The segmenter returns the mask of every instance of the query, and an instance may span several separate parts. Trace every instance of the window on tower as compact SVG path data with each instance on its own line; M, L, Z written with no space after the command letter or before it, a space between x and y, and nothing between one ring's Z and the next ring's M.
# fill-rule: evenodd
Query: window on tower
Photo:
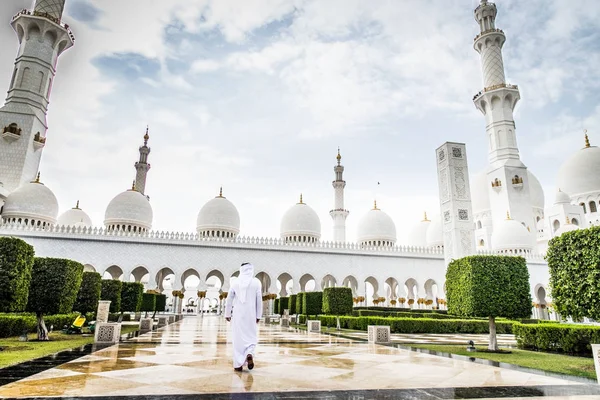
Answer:
M589 203L590 213L594 213L597 212L597 207L595 202L594 201L590 201Z

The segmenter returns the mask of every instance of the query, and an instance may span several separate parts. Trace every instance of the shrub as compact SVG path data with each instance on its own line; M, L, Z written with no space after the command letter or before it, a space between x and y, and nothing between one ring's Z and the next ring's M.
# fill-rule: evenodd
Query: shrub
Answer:
M289 296L289 311L290 315L294 315L298 312L296 312L297 296L298 295L294 295L294 294Z
M600 320L600 272L600 225L586 229L578 230L565 233L550 240L546 257L550 274L550 285L554 308L562 316L570 316L577 321L585 317Z
M109 311L112 313L116 313L120 312L121 304L121 296L122 282L118 280L102 280L101 296L101 300L111 301Z
M531 302L529 282L529 274L524 257L500 256L468 256L451 262L448 267L446 275L446 291L448 306L448 312L455 315L469 317L489 317L489 350L497 350L496 329L496 317L517 318L527 318L531 316Z
M539 351L558 352L592 357L591 343L600 343L600 326L591 326L567 324L550 323L534 324L526 324L516 323L512 329L517 339L517 344L519 348Z
M280 298L277 298L274 300L273 311L275 314L279 314L279 308Z
M34 260L34 248L21 239L9 237L0 237L0 312L19 312L24 311L27 305L31 276Z
M353 302L352 289L347 287L330 287L324 289L323 293L322 304L323 312L326 314L340 315L351 314L353 307Z
M140 309L142 311L147 313L148 312L154 312L156 307L157 297L157 295L153 293L143 293L142 299L142 303Z
M289 297L280 297L279 306L279 310L278 310L280 315L283 315L285 309L289 309Z
M0 314L0 338L3 338L22 335L23 332L31 333L35 333L37 329L37 320L35 314L25 313L18 314ZM48 315L44 317L45 323L49 326L53 326L55 331L56 330L62 329L65 325L70 326L79 315L79 313Z
M121 306L120 308L121 312L139 312L141 306L144 287L143 284L136 282L123 282L121 292Z
M310 315L315 315L322 314L323 292L305 292L302 300L303 304L303 314Z
M83 272L82 276L82 280L73 309L83 314L90 312L96 312L100 298L101 290L101 274L94 272Z
M109 313L108 320L108 322L119 322L119 319L126 322L131 321L131 315L129 314L115 313Z
M301 292L296 295L296 313L298 314L302 314L303 310L303 306L304 292Z
M163 294L157 294L156 297L156 306L155 311L158 312L164 312L166 308L167 298L167 296Z

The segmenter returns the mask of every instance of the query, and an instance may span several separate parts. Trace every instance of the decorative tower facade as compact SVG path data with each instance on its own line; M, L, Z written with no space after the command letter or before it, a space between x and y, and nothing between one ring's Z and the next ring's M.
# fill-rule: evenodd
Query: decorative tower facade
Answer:
M148 128L147 126L146 132L144 136L144 142L143 146L139 147L139 151L140 155L139 161L135 163L136 173L135 187L138 192L145 195L145 189L147 173L152 166L148 163L148 156L151 150L147 145L149 139Z
M45 145L47 127L46 116L58 57L74 44L74 38L68 26L61 21L65 0L37 0L32 11L23 10L12 18L11 24L16 33L19 45L8 93L4 106L0 108L0 128L1 132L0 145L0 197L13 191L21 185L34 179L38 171L42 150Z
M336 242L346 242L346 227L345 222L350 212L344 208L344 190L346 183L343 179L344 166L341 163L341 155L339 149L336 157L338 165L334 166L335 179L332 183L334 190L334 209L329 212L333 220L333 240Z
M517 143L513 111L520 98L518 86L506 84L502 53L502 48L506 40L504 32L496 27L497 8L495 4L484 0L480 4L475 10L475 20L479 23L480 33L474 38L474 47L481 57L484 87L473 99L476 107L483 113L486 119L486 131L488 139L489 166L487 175L489 183L488 187L493 224L497 226L504 221L507 209L513 218L529 229L532 235L532 243L535 238L536 222L533 213L527 168L520 159Z

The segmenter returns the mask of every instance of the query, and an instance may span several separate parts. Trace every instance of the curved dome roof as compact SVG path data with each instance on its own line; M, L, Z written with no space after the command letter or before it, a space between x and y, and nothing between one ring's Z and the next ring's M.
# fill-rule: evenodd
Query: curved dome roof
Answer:
M427 246L432 247L441 247L444 245L442 224L440 216L437 215L432 218L431 222L428 227L426 234L426 242Z
M470 184L471 192L471 197L473 214L477 214L485 211L491 209L490 204L489 197L487 175L486 170L479 172L472 176L471 185Z
M396 227L390 216L378 208L376 204L375 204L374 208L364 215L360 221L358 227L357 238L360 243L371 241L385 241L395 243L396 241Z
M302 201L302 195L300 198L300 202L291 207L284 215L281 222L280 229L281 235L283 238L296 235L299 236L308 236L320 238L321 234L321 227L320 220L316 212L309 206Z
M208 201L200 210L197 217L197 230L198 232L211 229L228 231L236 233L239 233L240 227L240 217L238 211L231 201L222 196L222 190L218 196Z
M600 148L594 146L590 146L586 135L586 146L573 154L563 163L559 170L557 177L557 187L574 197L592 192L600 192L600 175L596 172L600 170Z
M559 188L559 189L556 194L554 202L554 204L567 204L571 202L570 195L564 192Z
M90 227L93 225L91 219L86 212L79 208L79 202L78 200L76 207L66 211L59 216L58 221L58 225L64 226L85 227Z
M46 222L51 224L55 224L58 213L58 202L53 192L47 187L39 181L39 173L36 180L22 185L14 191L6 198L2 215L4 219L12 218L31 219Z
M492 246L493 250L497 251L521 249L531 251L533 248L533 241L531 233L527 229L527 228L517 221L512 219L507 219L493 228L495 228L491 238Z
M564 233L580 229L579 226L575 225L576 224L571 223L571 221L567 219L567 223L564 224L559 227L556 231L554 235L555 237L558 236L562 235Z
M544 192L542 186L537 178L528 168L529 187L530 193L530 198L532 203L532 207L537 208L544 210L545 204L545 197Z
M424 219L412 227L408 241L409 246L426 247L427 245L427 231L431 223L427 216L425 212Z
M117 195L112 199L107 207L105 214L105 219L104 224L107 226L117 224L138 226L148 230L151 229L153 214L152 208L147 198L142 194L134 189L130 189Z

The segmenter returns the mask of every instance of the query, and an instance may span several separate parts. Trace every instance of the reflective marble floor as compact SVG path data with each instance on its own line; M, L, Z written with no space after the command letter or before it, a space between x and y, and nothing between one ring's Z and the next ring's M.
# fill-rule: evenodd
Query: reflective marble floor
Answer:
M231 361L232 348L228 323L219 317L206 317L186 317L180 322L111 347L106 348L12 383L0 387L0 398L13 398L58 396L73 398L99 396L106 399L121 396L155 399L197 398L203 394L214 399L229 398L231 393L251 392L256 394L248 398L296 398L301 397L414 399L489 398L600 399L600 387L521 371L478 364L390 347L370 345L362 341L259 324L260 342L257 349L255 370L234 373Z

